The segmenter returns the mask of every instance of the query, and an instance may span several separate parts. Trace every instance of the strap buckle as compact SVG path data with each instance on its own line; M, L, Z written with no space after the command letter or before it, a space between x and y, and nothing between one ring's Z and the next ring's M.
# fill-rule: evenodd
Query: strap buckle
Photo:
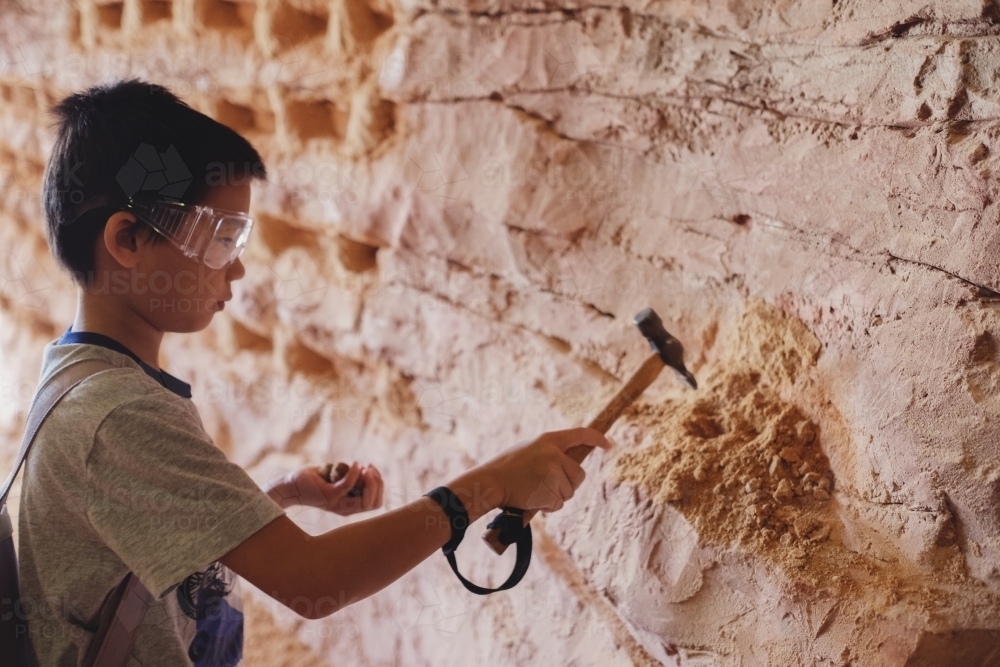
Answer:
M499 529L499 539L506 545L517 544L516 559L512 573L505 582L498 587L492 589L479 586L466 579L458 570L455 552L464 535L468 522L468 516L462 503L447 487L439 487L424 495L434 498L449 517L453 533L452 538L441 549L456 576L466 589L478 595L485 595L512 588L524 577L530 563L532 548L532 536L530 524L525 525L523 520L524 510L512 507L503 507L501 514L497 515L488 525L488 529Z

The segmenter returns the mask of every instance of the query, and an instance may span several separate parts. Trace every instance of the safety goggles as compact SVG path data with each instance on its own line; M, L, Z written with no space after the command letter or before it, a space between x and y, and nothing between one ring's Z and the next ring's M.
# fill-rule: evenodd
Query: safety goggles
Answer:
M190 204L141 199L133 197L122 207L135 214L137 218L145 222L180 249L184 255L204 264L211 269L217 270L225 268L237 259L245 247L254 223L253 218L245 213L237 212Z

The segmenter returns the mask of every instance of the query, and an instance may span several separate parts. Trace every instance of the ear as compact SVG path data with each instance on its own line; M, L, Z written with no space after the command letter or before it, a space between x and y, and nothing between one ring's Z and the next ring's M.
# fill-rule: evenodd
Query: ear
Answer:
M136 219L133 214L125 211L119 211L109 217L104 228L103 241L107 250L118 263L126 268L132 268L138 263L140 243L136 233L137 229Z

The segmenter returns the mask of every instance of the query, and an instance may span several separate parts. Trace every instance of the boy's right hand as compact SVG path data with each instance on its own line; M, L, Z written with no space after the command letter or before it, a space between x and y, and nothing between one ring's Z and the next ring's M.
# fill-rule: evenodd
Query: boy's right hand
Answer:
M569 449L579 445L587 445L608 450L612 445L601 432L590 428L581 427L566 430L546 432L531 442L513 447L483 464L503 493L500 507L512 507L528 510L556 511L562 508L565 502L571 498L586 476L584 469L565 452Z

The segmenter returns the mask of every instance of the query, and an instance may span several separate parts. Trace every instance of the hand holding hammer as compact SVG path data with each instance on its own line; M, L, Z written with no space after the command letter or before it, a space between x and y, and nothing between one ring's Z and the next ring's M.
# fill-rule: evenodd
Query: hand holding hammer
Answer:
M613 398L606 405L587 426L604 434L619 417L658 376L664 367L670 366L690 388L697 388L695 378L686 368L683 361L683 348L680 342L664 329L661 319L651 308L646 308L635 315L634 322L648 341L653 352ZM500 530L493 528L484 533L483 538L497 554L503 554L508 545L500 540ZM578 445L567 450L566 454L578 463L582 462L594 447L586 445ZM534 511L523 512L524 526L534 517Z

